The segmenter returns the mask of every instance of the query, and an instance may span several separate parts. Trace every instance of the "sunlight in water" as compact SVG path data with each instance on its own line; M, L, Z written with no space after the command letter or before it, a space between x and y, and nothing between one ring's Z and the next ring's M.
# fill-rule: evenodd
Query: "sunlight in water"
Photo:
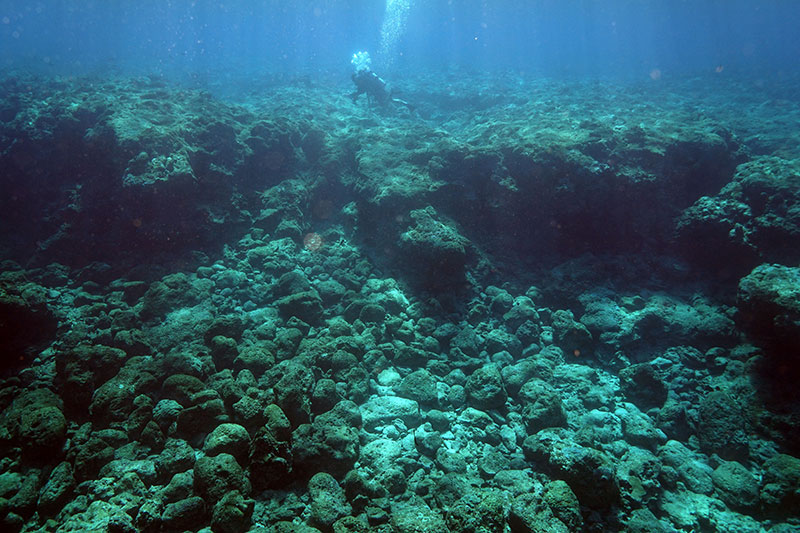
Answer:
M384 66L391 65L395 57L398 42L405 29L412 0L387 0L385 13L381 31L381 42L378 57L380 61Z

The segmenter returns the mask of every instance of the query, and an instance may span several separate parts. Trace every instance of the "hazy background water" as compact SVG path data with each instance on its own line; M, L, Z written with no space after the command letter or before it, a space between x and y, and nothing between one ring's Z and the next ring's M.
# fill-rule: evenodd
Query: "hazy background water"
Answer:
M157 74L175 78L260 75L266 73L349 74L352 53L367 49L374 57L373 67L382 73L427 69L462 68L482 70L505 69L550 76L667 76L710 72L784 76L800 70L800 2L793 0L713 0L709 1L585 0L387 0L309 1L154 0L0 0L0 65L5 72L21 70L66 75L117 73L124 74Z

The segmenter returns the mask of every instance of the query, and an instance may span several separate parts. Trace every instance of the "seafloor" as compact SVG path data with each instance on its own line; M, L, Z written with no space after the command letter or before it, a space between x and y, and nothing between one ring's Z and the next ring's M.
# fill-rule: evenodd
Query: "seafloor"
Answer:
M0 81L0 339L2 370L0 401L0 529L15 532L522 532L790 532L800 525L800 79L736 78L726 72L690 79L649 78L640 82L570 81L460 72L407 77L398 84L415 111L350 101L347 79L266 79L227 89L227 96L147 78L49 79L8 75Z

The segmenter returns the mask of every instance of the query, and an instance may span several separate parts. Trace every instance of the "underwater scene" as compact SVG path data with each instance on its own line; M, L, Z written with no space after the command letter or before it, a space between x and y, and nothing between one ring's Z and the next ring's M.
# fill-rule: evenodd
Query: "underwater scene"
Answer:
M0 0L0 531L15 533L335 533L800 532L800 25L800 3L793 0L351 0L140 0Z

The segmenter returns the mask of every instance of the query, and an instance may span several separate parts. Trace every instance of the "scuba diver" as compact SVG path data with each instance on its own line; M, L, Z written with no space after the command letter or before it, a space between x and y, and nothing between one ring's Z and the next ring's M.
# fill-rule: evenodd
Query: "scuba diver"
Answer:
M393 96L393 91L387 87L387 83L374 72L370 68L371 58L367 52L359 52L354 54L351 62L356 69L351 78L356 87L355 92L350 95L353 102L355 103L361 94L366 94L369 102L375 102L382 106L385 106L390 103L398 104L407 107L411 113L415 108L408 102Z

